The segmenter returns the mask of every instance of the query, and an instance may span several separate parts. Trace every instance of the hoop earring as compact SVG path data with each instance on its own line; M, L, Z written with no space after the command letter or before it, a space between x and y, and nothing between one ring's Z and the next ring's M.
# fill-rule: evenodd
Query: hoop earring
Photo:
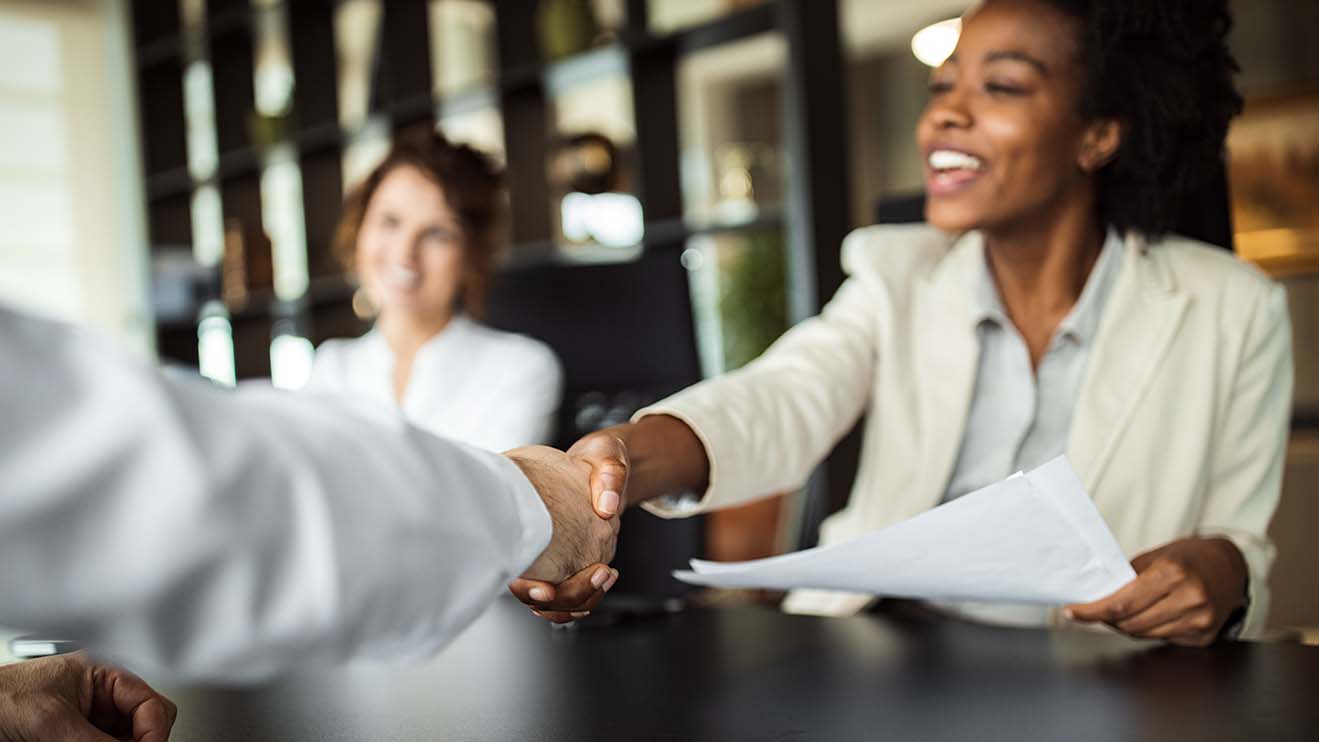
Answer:
M353 293L351 302L352 310L355 316L362 320L370 320L375 318L379 312L378 304L366 289L365 287L359 287Z

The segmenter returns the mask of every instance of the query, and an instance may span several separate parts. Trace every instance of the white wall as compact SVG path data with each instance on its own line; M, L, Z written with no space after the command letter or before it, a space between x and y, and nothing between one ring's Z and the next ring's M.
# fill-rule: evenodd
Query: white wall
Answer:
M146 295L146 241L126 3L121 0L0 0L0 301L94 327L109 334L135 352L148 353L152 346Z

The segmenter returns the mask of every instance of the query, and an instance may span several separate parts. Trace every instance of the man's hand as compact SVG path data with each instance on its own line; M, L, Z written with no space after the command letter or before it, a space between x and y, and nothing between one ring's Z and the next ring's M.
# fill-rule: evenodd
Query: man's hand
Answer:
M136 676L123 670L94 663L82 652L27 661L0 668L0 739L28 742L109 742L128 739L137 742L166 742L177 714L175 705Z
M590 497L590 465L555 449L543 446L532 446L511 450L505 454L519 466L543 499L553 521L553 534L549 546L524 574L522 578L556 584L562 582L590 565L608 563L613 557L619 526L617 518L603 519L593 509Z
M1233 611L1243 604L1247 575L1244 560L1232 542L1219 538L1190 538L1177 541L1138 556L1131 562L1138 578L1108 597L1088 604L1068 606L1066 612L1074 621L1103 622L1135 637L1163 639L1184 646L1206 646L1212 643Z

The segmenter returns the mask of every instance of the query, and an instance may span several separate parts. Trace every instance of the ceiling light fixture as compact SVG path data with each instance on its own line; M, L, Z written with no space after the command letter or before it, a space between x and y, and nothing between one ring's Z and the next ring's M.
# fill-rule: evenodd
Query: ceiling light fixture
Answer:
M920 30L912 37L911 48L916 58L927 66L936 67L942 64L952 53L956 46L961 30L961 18L954 18L935 23Z

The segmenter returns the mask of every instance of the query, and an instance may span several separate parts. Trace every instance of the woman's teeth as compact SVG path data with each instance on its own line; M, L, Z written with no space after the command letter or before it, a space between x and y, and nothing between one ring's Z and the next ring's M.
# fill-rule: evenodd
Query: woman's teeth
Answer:
M419 282L420 274L416 271L397 266L391 266L385 268L382 272L382 277L388 285L398 288L412 288Z
M983 164L980 159L971 155L961 152L949 150L935 150L928 155L928 165L937 172L942 172L954 170L960 170L979 171L983 169Z

